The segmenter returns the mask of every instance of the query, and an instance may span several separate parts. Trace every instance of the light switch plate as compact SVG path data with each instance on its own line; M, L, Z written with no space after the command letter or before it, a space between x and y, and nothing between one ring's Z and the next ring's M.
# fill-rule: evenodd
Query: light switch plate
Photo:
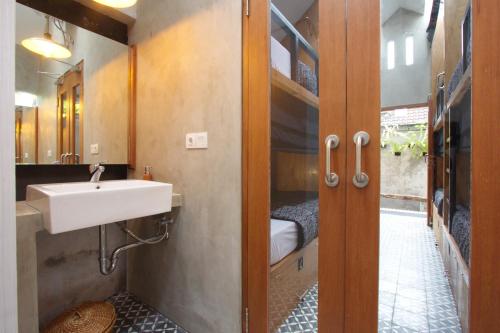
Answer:
M208 147L208 133L206 132L199 132L197 133L190 133L186 134L186 148L189 149L207 149Z
M100 154L99 153L99 145L97 144L91 144L90 147L90 153L94 155Z
M49 149L47 152L47 157L52 157L52 150Z

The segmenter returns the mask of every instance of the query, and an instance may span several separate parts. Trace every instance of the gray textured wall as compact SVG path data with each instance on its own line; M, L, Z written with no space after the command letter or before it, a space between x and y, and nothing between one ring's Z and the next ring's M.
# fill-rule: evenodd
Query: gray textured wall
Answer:
M232 0L206 0L176 1L160 0L156 1L139 1L137 11L137 21L131 30L130 41L138 46L137 125L137 171L131 177L142 177L143 165L152 165L154 179L173 183L175 192L183 194L185 199L169 241L158 245L139 248L129 252L127 283L129 290L192 333L229 333L241 331L241 203L242 71L241 2ZM185 133L208 131L209 148L205 150L185 150Z
M427 0L425 14L421 15L402 9L396 12L382 27L381 50L381 101L382 107L422 103L427 102L428 95L430 92L430 51L427 40L426 30L429 18L429 13L431 1ZM413 35L415 44L414 65L410 66L406 66L405 61L405 38L409 35ZM396 62L396 67L392 70L387 70L387 43L391 40L395 40Z
M116 271L107 277L100 274L98 261L99 237L98 226L81 230L52 235L44 231L37 233L38 298L38 310L41 329L59 314L85 301L97 301L102 300L126 288L126 256L121 257ZM110 250L125 243L126 237L114 223L108 226L108 249Z

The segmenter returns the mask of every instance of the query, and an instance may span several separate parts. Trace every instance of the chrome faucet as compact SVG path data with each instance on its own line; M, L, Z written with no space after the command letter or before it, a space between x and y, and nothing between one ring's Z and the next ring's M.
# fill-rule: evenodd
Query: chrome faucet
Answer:
M64 154L61 154L60 158L60 162L58 163L62 164L66 164L66 159L68 156L68 154L66 153L62 153Z
M94 183L98 183L100 179L101 175L105 170L105 169L106 168L98 163L89 166L89 169L91 176L90 182Z

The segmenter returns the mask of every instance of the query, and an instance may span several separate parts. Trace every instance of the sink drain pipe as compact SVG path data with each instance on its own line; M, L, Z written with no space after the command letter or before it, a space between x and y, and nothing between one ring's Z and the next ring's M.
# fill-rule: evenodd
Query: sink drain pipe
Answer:
M158 232L152 237L144 239L136 235L136 234L126 227L126 222L120 226L122 231L132 238L136 240L136 242L130 243L116 248L112 253L110 257L107 256L107 238L106 225L99 225L99 239L100 243L99 250L100 273L104 275L110 275L116 268L120 254L125 252L130 249L143 245L152 245L157 244L164 240L169 238L168 229L168 225L173 223L173 219L168 219L164 216L158 223Z

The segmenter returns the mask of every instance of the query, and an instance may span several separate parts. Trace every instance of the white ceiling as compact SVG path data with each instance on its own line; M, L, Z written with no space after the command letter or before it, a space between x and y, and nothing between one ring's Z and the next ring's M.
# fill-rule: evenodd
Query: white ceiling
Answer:
M381 11L381 16L382 24L384 23L391 17L400 9L404 9L423 15L425 11L425 0L382 0L381 2L382 6Z

